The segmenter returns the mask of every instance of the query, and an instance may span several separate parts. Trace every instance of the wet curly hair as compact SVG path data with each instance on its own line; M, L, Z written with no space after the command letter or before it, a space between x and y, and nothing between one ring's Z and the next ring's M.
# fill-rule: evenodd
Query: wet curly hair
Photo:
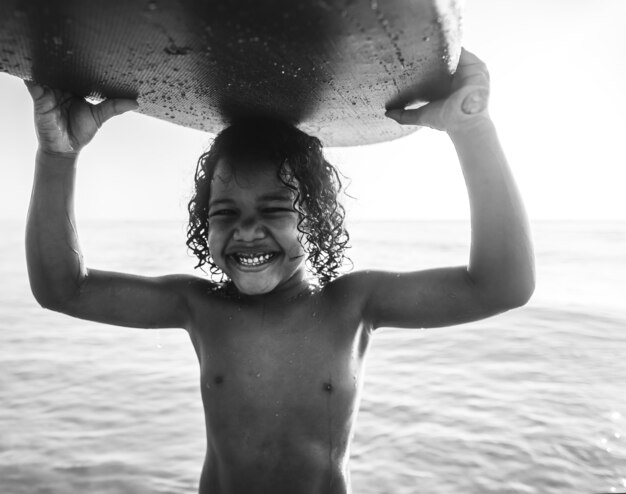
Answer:
M199 261L195 267L200 268L207 263L211 274L222 282L228 279L214 262L208 244L209 223L208 208L211 191L211 182L220 157L232 162L251 159L268 161L278 164L277 173L278 179L295 193L294 207L299 215L298 223L299 239L307 254L306 265L316 276L322 286L336 277L344 261L349 235L344 225L345 211L337 198L343 186L338 172L324 157L320 140L305 133L285 122L270 118L256 118L236 121L217 135L208 151L200 156L196 167L194 193L188 205L189 221L186 244Z

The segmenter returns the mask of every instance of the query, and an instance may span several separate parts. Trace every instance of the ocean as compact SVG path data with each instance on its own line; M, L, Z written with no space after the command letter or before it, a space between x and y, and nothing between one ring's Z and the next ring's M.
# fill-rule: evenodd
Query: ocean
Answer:
M353 494L505 494L626 493L626 222L540 222L533 225L537 262L537 291L528 306L483 321L446 328L422 330L383 329L376 333L367 361L365 386L351 457ZM78 493L196 493L205 447L203 413L200 400L198 363L185 331L179 330L135 330L82 321L41 309L30 295L24 257L23 222L0 222L0 490L1 494ZM349 253L355 269L375 268L400 271L466 263L469 246L469 225L463 222L355 222L350 225L353 246ZM194 260L186 253L184 224L175 222L118 222L94 221L79 224L82 245L89 267L152 275L193 271Z

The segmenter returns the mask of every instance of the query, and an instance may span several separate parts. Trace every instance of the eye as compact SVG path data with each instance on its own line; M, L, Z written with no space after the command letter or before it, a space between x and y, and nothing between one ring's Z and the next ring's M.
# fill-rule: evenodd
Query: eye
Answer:
M267 207L262 209L262 212L268 214L279 214L290 213L294 212L294 209L289 207Z
M223 208L221 209L217 209L209 213L209 218L217 216L228 216L236 214L236 211L233 209Z

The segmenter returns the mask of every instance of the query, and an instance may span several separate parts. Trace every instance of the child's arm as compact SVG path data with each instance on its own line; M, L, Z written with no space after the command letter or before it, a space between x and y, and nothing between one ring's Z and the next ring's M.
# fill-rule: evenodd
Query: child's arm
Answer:
M470 201L472 235L469 265L465 267L438 269L403 274L398 276L386 273L371 273L365 312L373 326L425 327L442 326L475 320L526 304L534 289L534 259L527 219L521 199L496 134L494 126L487 112L489 77L485 65L475 56L464 50L454 77L452 94L444 100L433 102L417 110L391 110L386 115L402 124L421 125L447 131L457 151L465 179Z
M35 123L39 142L33 191L29 210L26 235L27 264L31 288L41 306L77 317L113 324L137 327L180 327L186 324L186 310L183 287L189 281L184 277L149 278L87 269L84 264L77 237L73 207L73 196L76 162L79 152L93 137L104 122L114 116L136 108L138 104L131 100L108 100L98 105L91 105L83 99L31 83L26 83L34 101Z

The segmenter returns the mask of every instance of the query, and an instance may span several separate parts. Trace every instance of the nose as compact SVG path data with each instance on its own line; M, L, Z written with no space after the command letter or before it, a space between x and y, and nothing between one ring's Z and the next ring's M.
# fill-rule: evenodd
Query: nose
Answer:
M234 240L245 242L250 242L263 239L266 235L265 229L258 219L257 215L248 215L244 217L241 217L235 226L233 237Z

